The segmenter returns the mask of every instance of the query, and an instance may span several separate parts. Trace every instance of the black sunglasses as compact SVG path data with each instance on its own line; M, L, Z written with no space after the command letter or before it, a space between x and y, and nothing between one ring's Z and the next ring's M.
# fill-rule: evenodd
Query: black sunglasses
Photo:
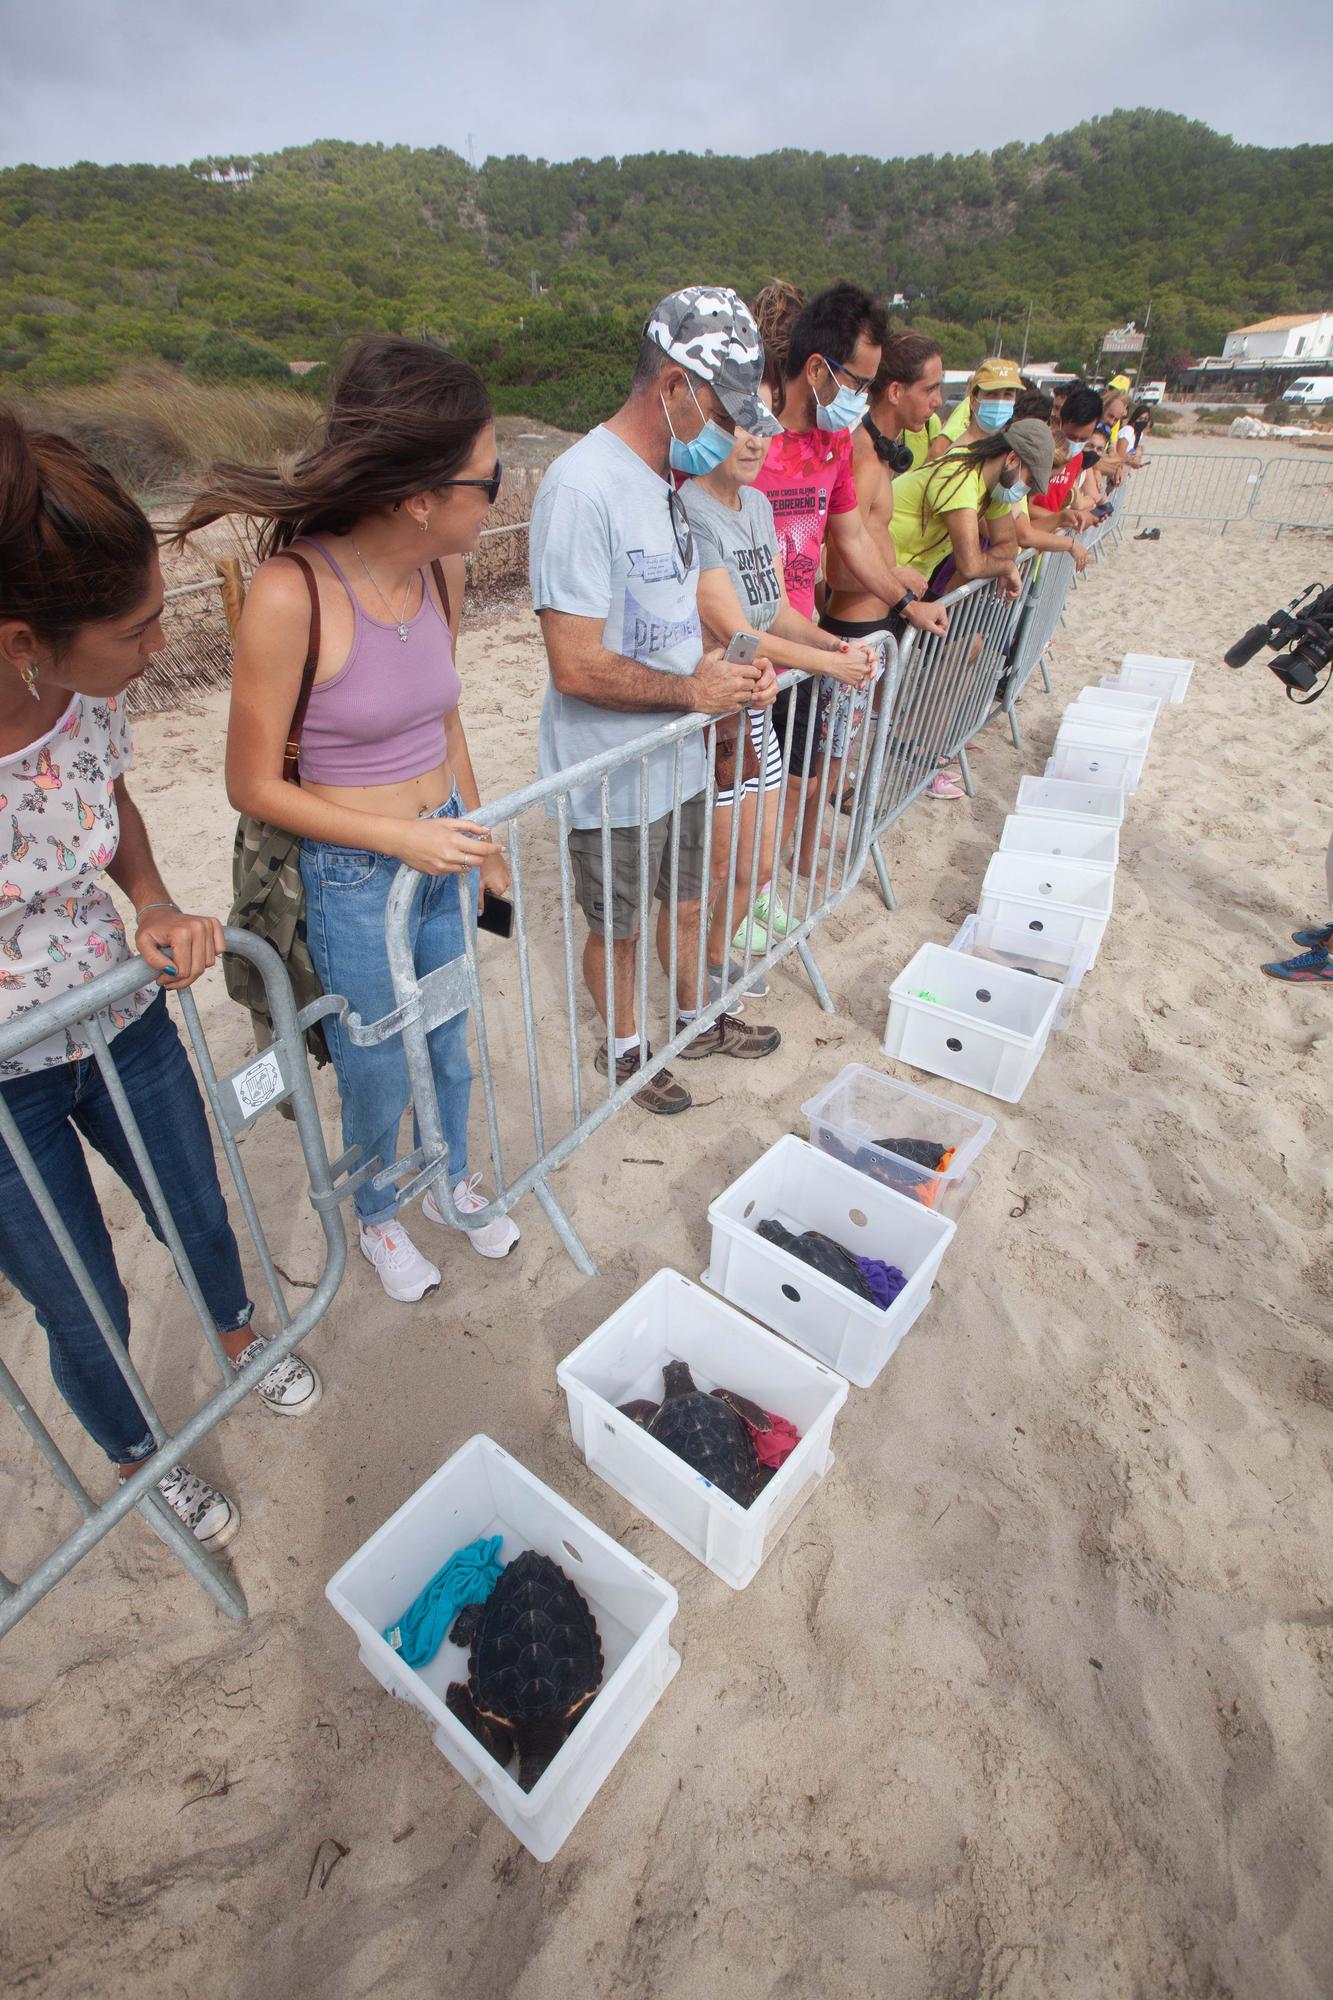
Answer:
M438 482L440 488L455 487L478 488L486 492L488 503L493 505L497 500L502 482L503 470L501 462L497 459L493 473L488 479L450 479Z
M668 507L675 541L687 576L694 565L695 547L692 529L688 514L678 492L673 488L668 488Z

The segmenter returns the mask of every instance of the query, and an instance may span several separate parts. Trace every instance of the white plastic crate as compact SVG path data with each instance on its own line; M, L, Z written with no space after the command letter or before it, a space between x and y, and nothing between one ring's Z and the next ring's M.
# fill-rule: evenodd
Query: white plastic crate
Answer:
M1061 940L1013 928L975 914L968 916L950 943L949 950L966 953L981 961L1002 965L1030 977L1038 977L1058 984L1062 994L1051 1026L1057 1031L1066 1030L1073 1013L1076 995L1089 965L1088 947L1070 939Z
M995 1132L995 1121L863 1064L850 1064L801 1108L809 1120L809 1141L823 1152L957 1220L978 1181L974 1163ZM934 1172L875 1142L875 1135L922 1139L954 1150L954 1157L942 1172Z
M1085 686L1076 699L1077 704L1092 703L1111 706L1126 713L1150 718L1155 724L1164 705L1164 697L1150 692L1121 687L1117 676L1102 676L1096 685Z
M1121 687L1157 694L1173 704L1184 702L1195 663L1189 659L1128 653L1122 659L1118 680Z
M1115 871L1089 863L1021 853L996 853L988 865L978 898L978 913L1006 927L1081 943L1089 949L1089 966L1094 964L1113 908Z
M1150 745L1151 723L1118 723L1103 716L1083 718L1072 708L1065 712L1057 731L1052 754L1058 758L1063 752L1071 751L1078 755L1088 751L1099 755L1112 750L1128 753L1125 783L1128 790L1137 791Z
M1157 717L1149 710L1124 707L1112 699L1111 692L1098 689L1089 694L1082 694L1066 707L1063 717L1080 725L1108 723L1118 726L1140 726L1145 733L1145 740L1149 739Z
M999 844L999 850L1053 855L1082 860L1115 869L1119 856L1119 830L1115 825L1103 826L1080 819L1063 820L1050 815L1015 814L1006 816Z
M1018 1102L1045 1048L1061 998L1061 988L999 964L984 964L934 943L924 944L892 984L884 1047L888 1055L1010 1102Z
M881 1185L789 1134L775 1144L710 1205L711 1261L703 1282L859 1386L870 1386L927 1304L938 1267L956 1229L953 1220ZM794 1232L818 1229L855 1254L879 1258L901 1269L908 1283L884 1311L756 1234L759 1221L773 1218Z
M1118 790L1128 796L1137 789L1137 771L1142 762L1141 754L1100 744L1083 746L1057 739L1053 752L1042 769L1046 779Z
M557 1367L557 1381L565 1394L573 1441L589 1468L731 1587L741 1589L753 1579L765 1558L832 1465L831 1429L849 1391L845 1380L673 1270L663 1268ZM685 1361L699 1389L730 1388L795 1425L801 1441L747 1509L719 1490L618 1408L638 1398L661 1400L664 1364L672 1358Z
M432 1724L436 1747L538 1861L552 1859L680 1666L668 1637L678 1598L672 1586L619 1546L487 1436L471 1437L337 1572L325 1588L330 1602L356 1633L361 1661L386 1690L420 1708ZM430 1664L413 1670L382 1637L454 1552L481 1537L503 1536L501 1559L506 1563L532 1548L558 1563L588 1602L598 1626L605 1668L601 1688L531 1792L526 1792L445 1706L448 1684L467 1680L468 1652L446 1640Z
M1023 815L1046 815L1118 827L1123 821L1128 796L1122 787L1032 775L1020 778L1015 810Z

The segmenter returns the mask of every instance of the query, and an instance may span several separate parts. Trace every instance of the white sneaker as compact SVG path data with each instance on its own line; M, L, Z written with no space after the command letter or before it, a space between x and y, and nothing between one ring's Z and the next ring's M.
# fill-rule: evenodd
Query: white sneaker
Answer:
M419 1252L401 1222L396 1219L383 1225L364 1225L358 1221L359 1243L362 1255L373 1265L388 1296L399 1302L416 1302L441 1284L440 1271Z
M502 1215L479 1229L463 1232L476 1253L491 1259L502 1259L519 1239L519 1230L509 1215ZM488 1205L487 1197L479 1192L480 1174L475 1174L470 1180L457 1182L453 1190L453 1202L461 1214L474 1214ZM423 1199L423 1212L429 1220L446 1227L451 1226L438 1208L431 1189Z
M304 1360L293 1354L276 1364L259 1381L254 1392L266 1408L278 1414L303 1415L313 1410L321 1399L322 1385L316 1373ZM231 1363L238 1372L256 1358L271 1343L263 1337L257 1336Z
M218 1552L233 1539L240 1526L240 1510L228 1497L192 1473L187 1466L178 1463L157 1483L158 1489L175 1515L209 1553Z

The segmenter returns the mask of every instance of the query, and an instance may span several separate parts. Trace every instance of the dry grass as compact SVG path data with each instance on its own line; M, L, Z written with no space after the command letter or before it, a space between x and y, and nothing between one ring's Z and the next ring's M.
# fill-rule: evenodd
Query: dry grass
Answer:
M18 398L19 412L28 423L66 435L108 466L139 496L159 499L220 456L265 462L301 447L320 420L320 404L297 390L265 384L233 385L195 383L181 373L161 366L129 370L113 381Z

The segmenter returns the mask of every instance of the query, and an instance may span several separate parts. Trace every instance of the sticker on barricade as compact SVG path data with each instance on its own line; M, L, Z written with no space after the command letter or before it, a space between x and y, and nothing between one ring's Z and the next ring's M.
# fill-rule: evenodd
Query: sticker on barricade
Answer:
M219 1089L220 1103L230 1129L235 1133L245 1129L265 1108L289 1098L292 1086L286 1071L284 1053L280 1048L270 1047L245 1066L222 1079Z

